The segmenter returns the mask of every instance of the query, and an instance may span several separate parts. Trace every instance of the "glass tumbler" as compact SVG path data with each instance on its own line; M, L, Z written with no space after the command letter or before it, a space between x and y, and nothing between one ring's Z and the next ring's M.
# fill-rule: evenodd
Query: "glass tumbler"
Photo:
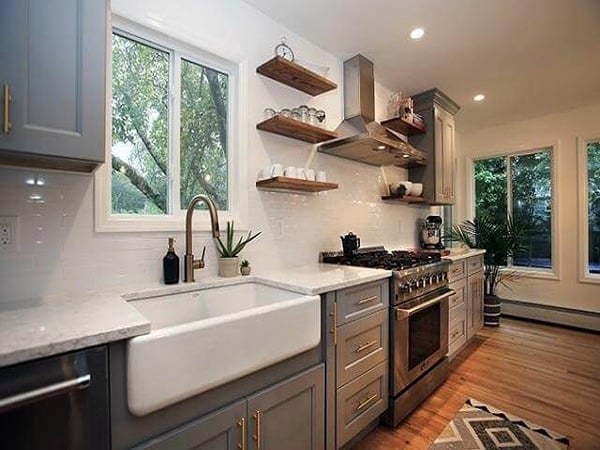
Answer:
M283 108L280 112L280 115L284 117L290 118L292 115L292 114L291 110L287 108Z
M309 107L306 105L302 105L298 107L298 109L300 113L301 121L307 123L308 121L308 115Z
M301 119L301 115L299 109L300 108L293 108L291 112L291 117L296 120L300 121Z
M275 109L271 108L265 108L264 111L264 118L266 119L270 119L274 117L277 113L276 113Z
M314 108L310 108L308 111L308 123L312 125L317 125L316 112L318 111Z

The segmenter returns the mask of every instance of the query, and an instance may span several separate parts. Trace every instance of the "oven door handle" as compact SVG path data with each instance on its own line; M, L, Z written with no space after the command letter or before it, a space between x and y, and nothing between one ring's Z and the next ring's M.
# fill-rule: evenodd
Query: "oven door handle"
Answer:
M416 313L433 305L434 304L439 302L455 293L452 289L447 292L425 302L408 309L399 307L395 307L395 316L396 320L400 320L405 319Z

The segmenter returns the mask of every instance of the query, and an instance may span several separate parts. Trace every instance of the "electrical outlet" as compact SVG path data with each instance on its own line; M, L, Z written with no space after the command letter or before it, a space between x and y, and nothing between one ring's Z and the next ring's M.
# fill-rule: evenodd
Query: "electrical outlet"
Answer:
M17 226L17 217L13 216L2 216L0 219L0 252L5 253L13 253L18 251Z

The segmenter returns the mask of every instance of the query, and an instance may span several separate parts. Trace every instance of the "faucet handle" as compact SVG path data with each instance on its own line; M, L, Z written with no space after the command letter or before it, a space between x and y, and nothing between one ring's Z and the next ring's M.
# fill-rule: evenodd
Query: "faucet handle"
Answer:
M201 269L205 267L205 263L204 258L205 256L206 246L204 246L201 258L193 261L193 269Z

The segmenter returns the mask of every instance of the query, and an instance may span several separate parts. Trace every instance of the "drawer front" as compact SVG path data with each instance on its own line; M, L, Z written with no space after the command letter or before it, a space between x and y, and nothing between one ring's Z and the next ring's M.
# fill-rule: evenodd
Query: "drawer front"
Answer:
M337 373L336 386L340 387L344 385L388 358L388 310L382 310L363 318L346 324L338 328L338 339L336 349L336 367Z
M474 256L467 259L467 274L470 275L480 271L483 270L483 255L476 255L478 256Z
M450 288L456 292L449 297L449 304L450 314L452 314L452 310L466 304L465 303L467 295L467 282L466 277L462 279L454 282L449 285Z
M389 282L386 278L384 281L366 284L341 290L336 293L337 310L338 318L338 326L368 315L378 310L383 309L389 305Z
M449 332L448 336L449 342L449 348L448 353L451 358L467 341L467 331L466 304L461 307L455 309L455 316L450 319Z
M336 402L337 406L337 449L343 445L355 436L374 420L378 418L388 407L388 383L387 360L338 390Z
M450 266L448 274L448 279L450 283L456 281L465 277L467 272L466 271L466 261L465 259L453 262Z

